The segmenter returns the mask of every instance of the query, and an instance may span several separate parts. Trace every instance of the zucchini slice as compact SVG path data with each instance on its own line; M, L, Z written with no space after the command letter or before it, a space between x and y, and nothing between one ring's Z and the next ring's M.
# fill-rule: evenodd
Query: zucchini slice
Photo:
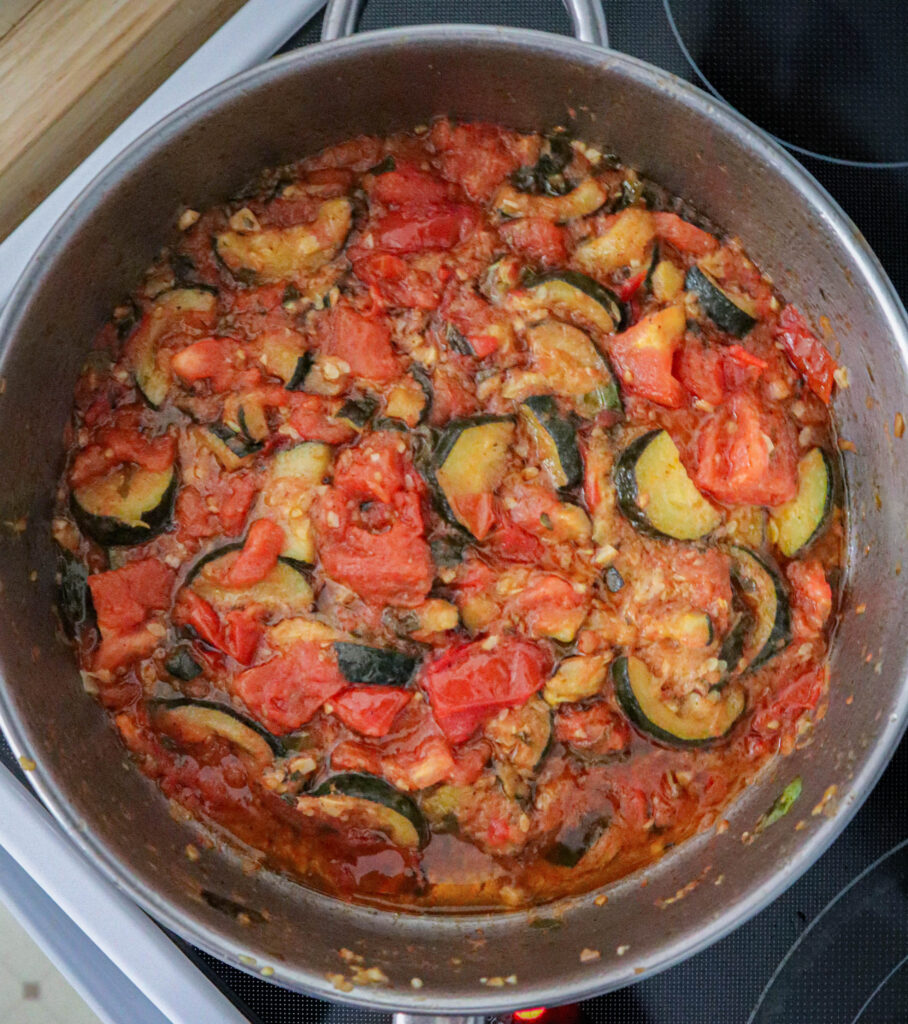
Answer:
M722 655L731 672L756 669L788 645L791 639L790 605L786 588L779 571L749 549L732 545L728 550L731 561L732 578L747 609L745 618L748 622L741 651L737 660L733 660L734 648L730 649L728 658Z
M282 556L266 578L248 587L237 588L226 586L223 580L242 547L242 541L215 550L196 562L185 583L218 610L226 611L257 604L269 612L280 612L288 616L303 615L312 609L313 591L305 572L305 568Z
M694 485L680 460L678 449L666 430L654 430L636 439L621 454L614 470L614 482L620 510L637 529L650 535L680 540L694 540L705 536L717 528L723 520L720 512L703 497Z
M521 405L520 412L530 434L538 457L551 476L556 488L569 488L575 486L582 477L583 465L578 446L575 425L567 418L561 415L553 398L547 395L529 396Z
M743 688L733 685L712 689L707 696L693 693L680 700L665 701L661 692L661 683L641 660L632 656L621 656L613 663L611 672L617 700L627 717L642 731L662 742L676 746L692 747L704 745L722 738L729 732L744 712L746 702Z
M531 328L526 336L536 370L544 377L547 385L553 393L569 399L574 409L580 415L591 419L604 409L621 413L622 407L619 389L608 362L585 332L569 324L554 320L548 320Z
M245 464L258 452L263 448L263 444L222 422L218 422L204 428L201 433L201 440L214 454L223 467L229 471L235 470Z
M128 341L126 346L136 385L151 408L158 408L165 400L170 384L170 373L157 365L158 341L182 323L188 325L214 327L217 315L217 296L215 292L200 288L179 288L166 291L157 297L151 311Z
M215 236L214 246L217 256L234 276L243 283L270 283L289 279L315 271L335 257L342 247L352 225L352 205L347 198L330 199L320 206L314 222L285 228L268 228L246 233L227 231Z
M305 442L277 453L269 463L269 473L262 488L261 499L269 514L284 530L285 543L281 553L282 557L301 563L313 563L316 555L314 531L308 512L318 486L322 484L330 469L332 458L331 446L320 442Z
M545 702L554 708L563 703L575 703L596 695L601 691L608 674L608 658L601 655L578 655L564 659L555 673L546 683L542 693Z
M71 496L71 507L74 517L82 532L104 546L126 546L144 543L163 531L170 521L173 502L177 487L177 475L174 466L162 471L153 471L130 465L124 465L105 476L74 490Z
M485 527L474 519L472 499L482 495L491 494L496 490L504 476L516 427L512 417L484 416L466 420L454 421L446 427L439 439L433 454L434 479L442 513L453 524L462 526L480 539L485 535Z
M422 848L429 841L429 829L423 816L414 801L381 778L363 773L344 773L329 778L316 789L311 796L300 797L296 806L304 815L315 817L336 830L365 830L382 832L397 846L413 849Z
M416 659L398 651L377 648L346 641L335 641L333 645L341 673L351 683L406 687L416 667Z
M201 742L211 735L220 736L239 749L250 755L258 764L269 765L275 757L285 756L285 750L280 740L254 721L242 715L229 706L215 702L178 699L179 700L155 702L153 717L156 724L174 727L190 742Z
M525 290L534 301L555 314L577 319L594 327L607 334L622 329L626 321L626 310L615 293L585 274L569 270L562 270L543 274L529 274L524 283Z
M828 456L821 448L816 447L807 452L798 462L798 492L792 500L770 511L771 528L776 546L785 557L791 558L810 545L820 534L826 526L832 508L833 480L832 467Z
M651 213L643 207L630 207L623 210L603 234L583 242L574 253L574 261L584 271L597 277L604 277L623 267L632 266L643 266L647 261L648 254L655 237L655 227Z
M494 200L494 207L501 218L508 219L523 217L539 217L561 223L587 216L601 207L608 199L607 190L591 177L572 190L560 196L538 196L526 194L508 185L500 189Z
M314 356L312 350L302 350L299 344L294 342L291 337L282 337L278 335L266 335L262 342L261 362L269 372L282 380L286 389L290 391L298 391L303 389L303 384L314 361Z
M740 338L744 337L754 326L757 321L754 305L749 298L732 293L720 287L710 273L695 264L688 270L684 284L685 289L695 294L702 309L721 330Z

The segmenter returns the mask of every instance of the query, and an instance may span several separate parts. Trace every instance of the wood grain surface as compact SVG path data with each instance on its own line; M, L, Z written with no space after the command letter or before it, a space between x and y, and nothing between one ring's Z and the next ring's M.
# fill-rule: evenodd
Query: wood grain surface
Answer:
M147 96L241 6L244 0L0 0L0 238L4 237Z

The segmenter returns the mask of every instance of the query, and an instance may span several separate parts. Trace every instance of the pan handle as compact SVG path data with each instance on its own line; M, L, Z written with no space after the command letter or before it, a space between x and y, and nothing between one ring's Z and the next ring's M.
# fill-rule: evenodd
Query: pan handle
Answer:
M608 33L601 0L563 0L571 21L574 35L581 41L608 48L609 44ZM329 0L325 13L321 37L322 41L329 41L353 35L365 0Z

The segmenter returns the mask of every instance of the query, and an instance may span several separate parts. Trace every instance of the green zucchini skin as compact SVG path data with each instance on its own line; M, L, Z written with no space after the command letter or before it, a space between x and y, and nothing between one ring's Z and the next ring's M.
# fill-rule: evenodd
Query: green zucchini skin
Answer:
M185 646L181 646L174 649L165 662L164 666L169 674L182 681L187 682L199 676L203 671L202 666L198 663Z
M430 551L434 564L438 567L453 567L462 563L465 556L465 551L468 543L465 537L441 536L430 540Z
M740 338L744 337L757 323L755 318L735 304L729 296L698 267L694 265L688 270L684 283L685 289L695 294L703 310L721 330Z
M538 451L544 462L551 461L557 485L562 488L572 488L578 484L583 475L583 464L577 441L576 429L569 418L562 416L554 399L549 395L529 396L522 404L522 410L530 423L534 432L543 432L550 443L546 444L544 438L536 437L537 447L548 447L549 452Z
M177 473L173 469L171 481L158 504L141 516L142 526L131 525L111 516L98 516L89 512L80 505L74 491L70 498L70 509L77 524L83 533L104 547L121 546L131 546L147 542L165 530L171 521L173 506L178 486Z
M431 377L421 365L413 363L410 368L409 373L418 384L425 398L425 403L421 413L417 422L417 426L423 425L427 422L432 410L434 399L434 389Z
M749 628L745 634L744 651L756 642L757 648L752 654L745 669L751 671L759 668L788 645L792 639L790 605L787 588L778 569L765 558L746 548L732 545L728 550L732 565L732 578L748 607ZM774 609L766 606L766 596L761 603L760 597L771 592Z
M351 683L405 687L411 678L416 666L416 659L410 656L397 651L382 649L345 641L335 641L333 645L341 673Z
M663 521L661 529L653 520L659 504L652 500L646 510L639 505L638 464L651 444L660 442L660 434L668 436L676 459L677 450L666 431L655 429L634 440L621 453L616 463L613 476L618 506L623 515L639 531L649 536L677 540L696 540L714 530L722 520L719 514L699 493L677 459L680 473L666 483L672 482L683 487L690 502L687 517L675 515L680 496L676 495L675 505L669 507L673 517L671 524ZM698 532L691 532L688 527L699 520Z
M706 746L721 740L729 733L741 716L744 710L743 698L740 703L740 710L728 719L726 728L709 735L697 736L685 735L680 731L671 731L653 721L645 711L634 689L629 669L631 659L623 654L612 663L611 672L616 698L623 712L637 728L659 742L676 747L694 748Z
M224 423L220 422L208 426L209 431L224 444L235 455L239 458L244 458L255 454L263 448L263 442L254 440L244 433L235 431Z
M524 165L516 169L510 177L511 182L516 189L522 192L539 195L560 196L570 191L572 187L571 183L565 179L563 172L573 159L573 149L568 138L563 135L551 135L547 137L548 151L542 153L535 165Z
M439 512L447 522L469 535L469 532L456 516L448 501L444 491L438 480L437 473L444 465L464 431L473 427L496 423L514 423L514 418L510 416L501 416L488 414L450 422L441 432L429 457L417 459L417 463L432 491Z
M613 321L616 332L623 330L627 325L628 321L627 309L614 292L587 275L574 270L560 270L542 273L531 273L524 276L523 285L528 291L552 281L560 281L582 292L601 306Z
M824 531L828 524L834 503L834 493L836 489L836 476L831 459L826 451L818 447L813 449L800 459L798 472L799 486L797 496L784 506L771 510L770 517L779 533L776 545L783 555L790 558L807 549ZM821 502L816 503L816 488L820 491ZM798 519L804 520L804 526L798 531Z
M655 429L634 440L621 454L614 468L613 477L619 507L622 513L637 530L649 536L663 537L662 533L653 529L643 510L637 503L638 491L635 473L636 463L654 437L659 433L659 429Z
M378 163L367 170L366 173L371 175L376 176L396 170L396 161L392 155L387 155Z
M306 378L314 362L314 356L312 350L307 350L299 356L293 373L285 385L285 389L289 391L303 391Z
M394 812L409 821L419 837L419 848L425 847L430 837L430 830L423 815L413 800L380 777L367 774L350 772L332 776L315 789L311 795L317 797L336 795L376 803Z
M90 589L88 585L88 569L84 564L67 554L61 558L60 569L60 581L58 595L58 605L64 625L70 636L75 637L84 629L95 627L96 617Z
M369 395L365 395L359 399L346 401L333 418L346 422L355 430L359 432L366 428L378 407L377 399Z
M253 719L237 711L230 705L214 701L179 698L171 700L165 699L149 701L156 708L163 710L175 710L182 707L198 707L224 714L232 718L264 739L276 757L284 757L287 752L282 741Z

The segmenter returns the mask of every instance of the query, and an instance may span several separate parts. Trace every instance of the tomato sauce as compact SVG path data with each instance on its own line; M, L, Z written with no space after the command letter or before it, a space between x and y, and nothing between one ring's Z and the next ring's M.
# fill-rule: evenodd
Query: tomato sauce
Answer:
M577 141L443 120L410 134L351 140L262 177L233 202L180 217L181 232L103 329L77 386L54 530L61 549L61 608L81 667L137 764L168 798L262 854L262 863L333 895L396 909L502 908L538 903L608 884L711 825L770 760L807 740L828 696L828 649L846 540L831 410L836 365L800 311L780 298L737 243L691 217L683 205Z

